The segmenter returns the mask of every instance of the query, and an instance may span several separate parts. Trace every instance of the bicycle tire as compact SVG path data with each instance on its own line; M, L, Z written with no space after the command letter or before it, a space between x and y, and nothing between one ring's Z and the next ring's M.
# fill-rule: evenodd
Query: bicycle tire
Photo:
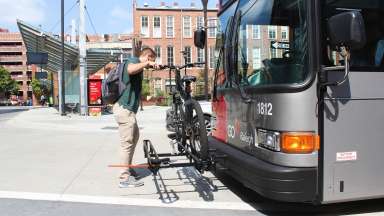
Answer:
M192 111L193 111L195 115L194 119L195 119L192 123L193 130L194 132L194 137L189 137L190 141L190 146L192 153L195 153L199 159L203 161L207 161L208 159L208 141L207 132L205 124L205 119L200 104L196 101L192 99L191 98L191 103ZM197 135L199 143L198 149L195 142L196 135ZM199 134L195 134L196 132Z

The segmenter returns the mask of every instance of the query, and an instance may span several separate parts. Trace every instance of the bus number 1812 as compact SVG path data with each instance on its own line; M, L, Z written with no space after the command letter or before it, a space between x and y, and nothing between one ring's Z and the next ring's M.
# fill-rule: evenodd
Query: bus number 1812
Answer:
M263 115L272 116L272 111L273 107L272 103L257 103L257 114L259 115Z

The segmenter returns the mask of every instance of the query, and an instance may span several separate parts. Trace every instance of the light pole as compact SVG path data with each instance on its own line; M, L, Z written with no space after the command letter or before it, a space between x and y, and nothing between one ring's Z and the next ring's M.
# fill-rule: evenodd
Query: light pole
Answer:
M208 100L208 38L206 35L205 40L205 46L204 55L205 59L204 70L204 88L205 98L207 102ZM201 0L203 6L204 20L204 28L206 31L207 36L208 34L208 24L207 26L208 21L207 14L208 0Z
M65 88L64 84L65 74L65 68L64 49L64 0L61 0L61 69L59 72L59 112L62 116L66 115L65 112Z

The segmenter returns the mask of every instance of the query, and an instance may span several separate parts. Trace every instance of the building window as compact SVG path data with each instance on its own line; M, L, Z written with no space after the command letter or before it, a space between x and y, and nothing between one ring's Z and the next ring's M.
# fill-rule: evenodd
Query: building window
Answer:
M172 16L167 16L166 29L166 37L170 38L174 37L174 17Z
M205 60L204 55L204 49L197 48L197 62L204 62L204 58ZM203 67L203 65L199 65L199 67Z
M186 37L192 37L191 24L191 17L189 16L184 16L183 19L183 36Z
M153 19L153 37L156 38L161 38L161 17L159 16L154 16Z
M270 51L270 58L277 58L277 49L271 48Z
M161 48L160 46L156 46L155 45L154 50L156 54L156 63L158 64L162 64L161 53Z
M260 48L253 48L252 59L253 67L254 71L256 69L260 69L261 67L261 57Z
M185 63L187 64L192 62L192 54L191 47L189 46L185 46L187 47L184 47L185 54L186 56ZM184 56L183 57L184 59Z
M268 35L269 39L276 39L276 33L277 29L276 26L268 26Z
M289 30L287 26L283 26L282 28L281 26L281 39L284 40L288 40L288 38Z
M209 49L209 67L212 68L210 69L215 68L216 60L215 52L215 48L214 46L210 46Z
M216 36L216 18L212 17L211 16L208 20L208 37L213 38L217 37Z
M148 16L142 16L141 19L141 35L144 37L149 37L149 31Z
M252 39L258 39L262 38L260 36L260 26L258 25L252 25Z
M200 16L198 16L197 19L197 26L196 24L197 28L198 29L204 27L204 17Z
M170 65L174 65L174 47L172 46L168 46L167 49L167 64Z

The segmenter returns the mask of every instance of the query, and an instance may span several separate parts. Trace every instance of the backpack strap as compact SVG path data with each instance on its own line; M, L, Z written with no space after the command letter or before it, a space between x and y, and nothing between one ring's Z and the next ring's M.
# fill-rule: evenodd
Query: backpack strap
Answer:
M126 63L124 60L122 64L121 62L118 67L119 81L119 95L121 95L125 89L126 89L127 85L123 80L124 73L127 71L125 71Z

